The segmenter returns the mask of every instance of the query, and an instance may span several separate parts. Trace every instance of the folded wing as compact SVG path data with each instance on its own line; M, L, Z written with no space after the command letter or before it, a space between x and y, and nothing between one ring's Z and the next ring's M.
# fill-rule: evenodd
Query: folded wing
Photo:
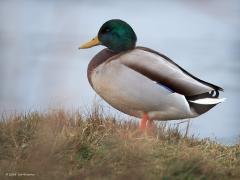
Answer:
M136 49L130 52L123 54L119 57L121 62L122 63L132 69L142 74L150 79L167 87L174 91L187 97L195 97L201 94L212 94L208 92L216 91L214 97L217 97L219 93L218 91L222 91L223 89L217 86L199 79L188 72L182 68L170 59L167 57L155 51L148 48L141 47L137 47Z

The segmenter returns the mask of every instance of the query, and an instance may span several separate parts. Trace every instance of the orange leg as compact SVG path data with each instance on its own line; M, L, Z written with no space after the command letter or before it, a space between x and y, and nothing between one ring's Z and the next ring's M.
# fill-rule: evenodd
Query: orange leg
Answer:
M140 122L140 128L141 130L145 130L147 126L147 122L149 119L148 115L145 111L143 115L143 116Z

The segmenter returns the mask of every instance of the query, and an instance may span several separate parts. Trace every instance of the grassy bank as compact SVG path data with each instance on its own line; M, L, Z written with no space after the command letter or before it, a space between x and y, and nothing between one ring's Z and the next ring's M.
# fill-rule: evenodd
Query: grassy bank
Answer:
M86 115L79 113L67 113L63 111L51 112L44 114L35 112L22 115L17 115L2 119L0 123L0 179L110 179L198 179L240 179L240 145L227 147L208 140L199 140L192 138L184 138L179 132L177 128L168 128L163 124L158 127L155 131L147 135L138 131L138 124L131 122L121 122L112 117L106 116L96 108Z

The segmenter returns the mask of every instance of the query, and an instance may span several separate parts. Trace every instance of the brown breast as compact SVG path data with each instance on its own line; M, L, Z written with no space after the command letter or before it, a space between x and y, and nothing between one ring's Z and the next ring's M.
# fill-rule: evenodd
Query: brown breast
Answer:
M88 66L87 73L88 80L92 87L91 74L95 68L99 66L101 64L106 61L110 58L119 53L115 53L107 48L106 48L102 50L97 54L93 57Z

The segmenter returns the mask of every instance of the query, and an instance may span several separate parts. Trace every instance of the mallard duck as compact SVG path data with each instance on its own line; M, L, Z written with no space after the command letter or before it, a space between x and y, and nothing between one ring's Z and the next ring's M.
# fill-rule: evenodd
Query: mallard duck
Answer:
M92 46L102 45L107 47L93 57L88 66L87 76L90 84L95 91L107 102L113 107L126 114L140 118L142 118L140 122L140 128L145 129L148 123L154 120L176 120L196 117L206 112L219 103L224 101L224 98L219 98L219 91L223 91L223 88L208 82L202 80L194 76L173 61L168 57L160 53L149 48L136 46L137 37L131 26L127 23L119 19L113 19L104 23L100 29L97 36L88 42L79 47L79 49L91 48Z

